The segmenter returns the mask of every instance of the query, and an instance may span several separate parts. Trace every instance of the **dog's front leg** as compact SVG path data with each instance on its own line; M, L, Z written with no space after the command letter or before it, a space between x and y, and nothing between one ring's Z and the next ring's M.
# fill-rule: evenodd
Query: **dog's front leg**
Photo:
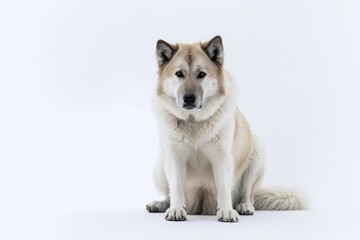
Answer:
M166 220L173 221L184 221L187 219L187 215L185 209L184 183L186 174L186 164L185 159L178 155L179 154L168 153L164 162L165 172L169 187L170 202L170 206L165 213Z
M225 222L238 222L238 215L237 211L233 209L232 204L231 190L232 186L232 181L233 171L232 162L233 164L232 157L233 157L230 151L221 151L216 153L211 160L214 178L217 190L217 217L218 221Z

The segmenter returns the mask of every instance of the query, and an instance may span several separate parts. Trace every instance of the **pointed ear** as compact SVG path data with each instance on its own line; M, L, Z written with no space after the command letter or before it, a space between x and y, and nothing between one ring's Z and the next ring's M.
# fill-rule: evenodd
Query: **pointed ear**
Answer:
M209 41L202 44L202 47L205 52L212 61L218 64L222 65L224 61L224 51L221 37L220 36L216 36Z
M173 56L177 50L177 46L172 45L162 40L158 40L157 42L156 49L156 53L158 64L159 66L170 61Z

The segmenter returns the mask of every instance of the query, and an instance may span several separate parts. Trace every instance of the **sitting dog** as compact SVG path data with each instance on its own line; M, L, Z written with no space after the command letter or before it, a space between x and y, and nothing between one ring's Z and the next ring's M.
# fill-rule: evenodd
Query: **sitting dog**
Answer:
M217 215L218 220L224 222L238 222L238 215L253 215L255 210L296 210L303 209L303 205L291 192L277 191L273 192L258 189L263 176L264 168L260 148L250 129L249 124L236 105L236 90L233 79L223 68L224 58L224 50L221 37L217 36L207 42L190 44L170 44L162 40L157 41L156 53L158 65L158 82L155 96L154 105L160 136L160 153L155 166L154 176L157 187L161 190L166 198L162 201L154 201L147 205L147 211L152 212L165 212L165 219L172 221L183 221L187 219L187 214L194 214Z

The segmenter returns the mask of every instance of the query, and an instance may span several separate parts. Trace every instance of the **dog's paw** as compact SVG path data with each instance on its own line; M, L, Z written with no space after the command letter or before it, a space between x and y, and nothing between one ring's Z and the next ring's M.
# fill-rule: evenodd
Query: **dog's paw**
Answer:
M168 208L166 211L165 215L165 219L169 221L183 221L187 220L187 216L186 211L182 208Z
M250 203L241 203L237 205L236 204L236 209L239 214L242 215L253 215L255 211L255 210L252 204Z
M164 212L169 208L170 204L171 203L167 200L163 200L165 201L154 201L146 205L146 210L150 212Z
M219 209L217 212L217 220L221 222L237 222L238 220L238 214L236 210L232 209Z

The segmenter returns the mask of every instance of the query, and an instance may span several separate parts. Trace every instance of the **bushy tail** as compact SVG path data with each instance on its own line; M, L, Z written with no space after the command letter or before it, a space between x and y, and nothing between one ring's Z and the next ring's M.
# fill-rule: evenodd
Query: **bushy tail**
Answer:
M290 191L278 190L268 190L260 189L255 192L254 198L255 202L254 201L254 206L256 210L277 210L281 211L286 210L304 210L305 208L305 203L298 198L295 194Z

